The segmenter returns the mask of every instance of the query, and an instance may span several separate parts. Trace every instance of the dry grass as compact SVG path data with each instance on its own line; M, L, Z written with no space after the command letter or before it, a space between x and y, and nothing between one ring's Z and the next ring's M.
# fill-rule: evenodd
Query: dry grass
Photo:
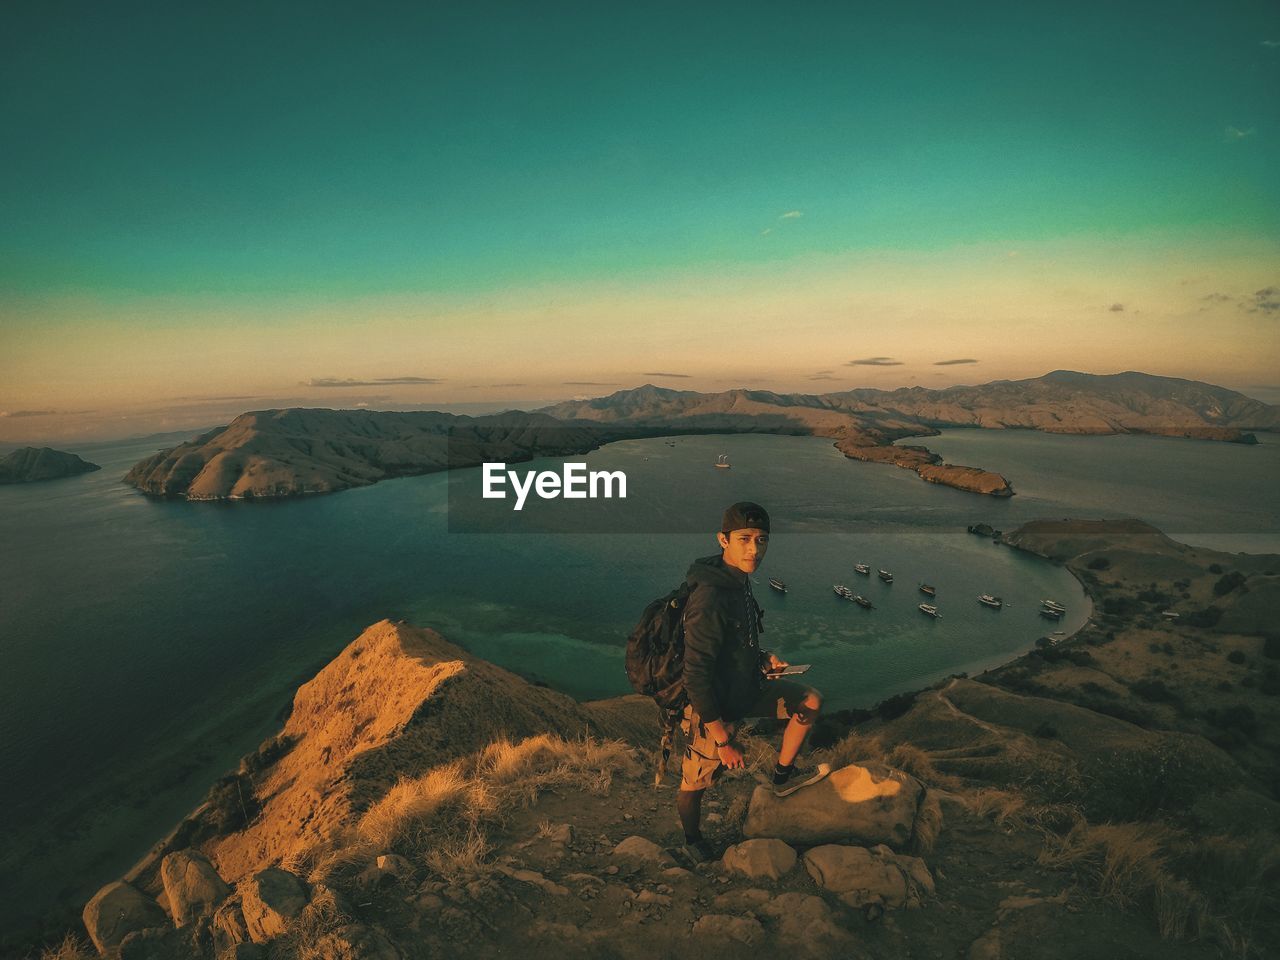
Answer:
M380 850L401 850L415 852L430 844L431 839L458 818L476 824L497 809L498 801L489 782L466 776L459 761L425 772L421 777L404 777L361 817L357 828L361 837Z
M444 837L426 854L426 864L432 872L448 882L454 882L483 873L487 870L487 857L492 848L484 831L478 826L472 825L465 835Z
M415 778L403 778L361 817L355 837L340 838L331 849L311 853L311 872L348 860L368 859L373 853L394 851L425 862L432 872L451 878L480 871L490 850L484 826L501 821L509 809L534 802L542 790L562 785L601 796L608 793L617 774L636 776L641 770L633 750L621 741L599 741L588 738L572 741L544 733L516 743L504 738L493 743L468 760L461 760L435 768Z
M1156 824L1107 824L1095 826L1080 822L1062 838L1049 837L1038 862L1049 867L1069 867L1101 893L1105 899L1122 909L1144 908L1152 913L1162 938L1174 939L1223 933L1222 924L1215 922L1208 902L1204 896L1170 871L1168 849L1176 838L1170 829Z
M331 960L336 955L333 945L326 942L327 936L352 921L333 906L332 901L311 904L289 923L286 933L273 943L270 956L275 960Z
M878 738L852 732L826 750L826 757L833 769L839 769L850 764L864 764L868 762L884 762L887 751L882 741Z
M935 791L926 790L913 826L912 839L913 850L918 855L923 855L932 851L942 828L943 818L941 799Z
M89 943L68 932L60 943L55 946L46 947L41 951L40 960L96 960L98 954Z

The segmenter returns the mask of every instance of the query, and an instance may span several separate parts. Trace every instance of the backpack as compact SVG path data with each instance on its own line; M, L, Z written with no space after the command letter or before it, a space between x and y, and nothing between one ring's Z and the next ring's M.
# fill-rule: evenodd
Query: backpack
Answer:
M654 787L660 785L665 775L674 740L674 732L688 700L683 681L684 651L684 617L686 602L693 588L686 580L671 592L649 603L626 643L625 668L629 681L637 692L653 698L658 707L661 740Z
M684 616L686 601L693 588L686 581L664 596L649 602L627 641L625 660L625 669L632 686L637 692L653 698L661 710L680 712L688 701L683 683L684 647Z

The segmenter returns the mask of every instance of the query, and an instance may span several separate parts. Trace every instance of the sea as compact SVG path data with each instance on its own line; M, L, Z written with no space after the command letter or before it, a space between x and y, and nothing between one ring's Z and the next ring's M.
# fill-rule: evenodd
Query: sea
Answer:
M823 691L828 708L862 707L960 672L974 674L1018 656L1051 631L1074 632L1092 615L1082 588L1065 569L965 532L978 521L1006 530L1040 517L1140 517L1186 542L1232 551L1280 553L1280 436L1262 433L1256 446L1138 436L1082 437L957 428L922 441L949 461L1001 472L1018 493L1000 500L923 482L912 471L845 459L827 439L763 435L691 436L615 442L574 460L627 475L628 502L592 504L598 515L629 509L631 522L557 534L535 532L539 500L487 532L471 532L450 521L450 484L480 484L477 469L399 479L335 494L272 502L196 503L152 500L120 482L129 467L158 448L154 439L68 447L104 469L49 483L0 487L0 824L0 929L19 939L71 917L98 886L119 876L202 799L210 784L278 729L294 690L370 624L387 617L430 627L470 652L582 700L630 693L622 668L624 640L647 602L678 584L692 558L714 553L720 510L735 499L757 500L774 515L774 535L753 589L766 610L764 644L792 662L813 664L805 679ZM699 523L636 525L635 517L676 507ZM1060 624L1038 617L1039 601L1049 597L1069 608ZM936 587L937 621L919 612L922 581ZM875 607L867 611L834 595L838 582L869 598ZM521 470L559 470L562 460L519 464ZM986 592L1005 599L998 612L976 602ZM769 576L786 581L785 595L768 587ZM891 586L875 577L877 568L893 572ZM857 561L871 566L870 578L854 573ZM714 469L722 454L733 467Z

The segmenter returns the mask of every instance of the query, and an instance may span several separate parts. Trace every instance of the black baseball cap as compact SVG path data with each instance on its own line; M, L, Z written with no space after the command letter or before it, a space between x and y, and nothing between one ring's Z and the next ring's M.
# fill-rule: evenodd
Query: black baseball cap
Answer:
M748 501L742 501L729 506L724 512L722 517L721 532L729 533L735 530L752 528L768 532L770 528L770 518L768 513L763 507L756 503Z

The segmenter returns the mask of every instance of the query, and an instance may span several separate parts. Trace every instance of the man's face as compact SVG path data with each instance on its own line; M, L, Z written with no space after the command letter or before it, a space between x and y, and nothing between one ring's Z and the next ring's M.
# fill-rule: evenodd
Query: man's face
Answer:
M755 572L763 561L768 545L769 535L766 531L755 528L745 528L732 531L727 534L722 532L718 534L718 540L723 549L722 558L726 564L748 574Z

